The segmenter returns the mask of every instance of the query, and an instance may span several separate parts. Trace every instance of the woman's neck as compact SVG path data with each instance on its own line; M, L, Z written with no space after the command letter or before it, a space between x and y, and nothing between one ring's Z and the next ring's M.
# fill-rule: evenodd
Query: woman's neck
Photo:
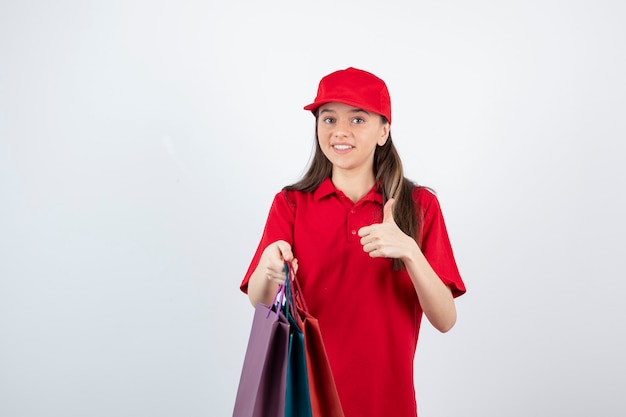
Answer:
M331 179L335 187L340 190L355 203L365 196L372 188L375 182L375 178L373 172L365 173L353 173L336 170L333 170Z

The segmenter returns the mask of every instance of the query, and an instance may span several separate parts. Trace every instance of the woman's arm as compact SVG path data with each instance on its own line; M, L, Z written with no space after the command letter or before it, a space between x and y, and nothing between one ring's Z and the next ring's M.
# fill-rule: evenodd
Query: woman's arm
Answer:
M455 304L451 289L444 284L432 268L424 256L414 240L407 236L412 242L407 245L415 247L411 250L406 251L411 255L401 257L412 281L418 297L421 306L425 315L431 324L437 329L442 332L447 332L455 325L457 316Z
M424 314L432 325L441 332L446 332L452 328L456 321L456 309L451 290L441 280L426 259L414 239L404 233L397 225L393 217L393 206L394 200L390 199L384 206L384 215L382 223L364 227L359 230L364 251L369 253L370 257L378 257L397 258L402 260L412 281Z

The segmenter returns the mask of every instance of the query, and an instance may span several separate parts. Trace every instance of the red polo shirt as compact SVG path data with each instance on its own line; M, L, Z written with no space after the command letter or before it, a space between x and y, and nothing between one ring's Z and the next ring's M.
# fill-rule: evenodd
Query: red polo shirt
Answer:
M282 191L275 196L260 243L241 285L241 290L246 292L248 281L267 245L278 240L285 240L291 244L294 255L298 260L298 279L310 313L318 319L337 387L346 417L416 417L417 409L414 389L413 364L422 313L413 285L406 271L393 271L392 260L383 258L372 258L364 252L357 232L361 227L382 222L383 212L383 198L374 188L356 204L327 179L314 192ZM421 207L424 220L420 240L423 253L442 281L451 288L455 297L465 293L465 287L456 265L437 197L426 188L414 188L413 197L417 207Z

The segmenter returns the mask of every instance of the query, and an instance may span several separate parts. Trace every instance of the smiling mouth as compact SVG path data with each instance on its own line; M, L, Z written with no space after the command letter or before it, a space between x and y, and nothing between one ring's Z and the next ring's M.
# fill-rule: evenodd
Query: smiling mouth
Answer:
M354 148L353 146L349 145L337 144L339 145L333 145L332 147L337 150L346 150Z

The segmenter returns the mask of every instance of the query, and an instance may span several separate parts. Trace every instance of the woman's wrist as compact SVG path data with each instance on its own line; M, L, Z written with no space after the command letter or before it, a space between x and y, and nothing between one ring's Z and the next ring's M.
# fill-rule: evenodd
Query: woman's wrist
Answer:
M405 247L406 245L405 255L400 258L404 264L408 267L408 264L415 264L421 255L422 258L423 255L417 243L412 237L406 236L406 242Z

